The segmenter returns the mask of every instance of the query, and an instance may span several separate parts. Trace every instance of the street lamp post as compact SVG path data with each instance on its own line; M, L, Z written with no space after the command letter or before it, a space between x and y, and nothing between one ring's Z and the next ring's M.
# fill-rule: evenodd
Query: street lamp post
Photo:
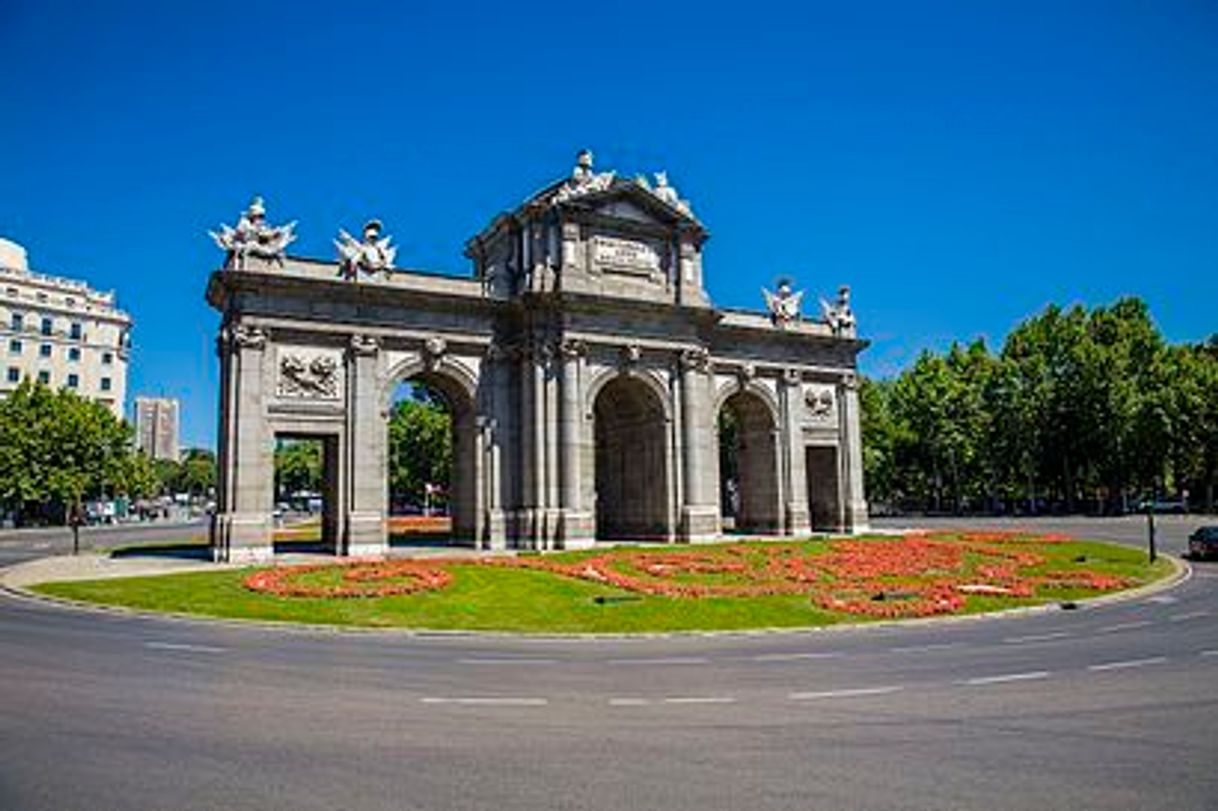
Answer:
M1154 564L1157 556L1156 549L1156 538L1154 518L1155 508L1155 504L1157 500L1157 489L1148 503L1146 508L1147 518L1149 561Z

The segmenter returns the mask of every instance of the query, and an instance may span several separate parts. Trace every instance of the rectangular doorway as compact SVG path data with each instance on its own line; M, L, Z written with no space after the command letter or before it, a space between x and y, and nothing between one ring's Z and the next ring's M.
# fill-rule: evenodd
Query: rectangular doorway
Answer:
M337 436L293 433L276 433L274 450L275 538L274 546L276 553L295 552L337 554L339 549L340 526L339 493L339 444Z
M830 446L805 446L807 494L810 522L814 530L825 531L841 531L843 524L843 514L840 495L838 469L837 448Z

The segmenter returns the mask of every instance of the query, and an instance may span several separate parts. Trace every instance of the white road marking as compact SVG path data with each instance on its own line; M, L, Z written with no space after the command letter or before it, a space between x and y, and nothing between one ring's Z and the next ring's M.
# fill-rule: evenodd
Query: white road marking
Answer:
M608 702L610 706L646 706L650 704L650 700L639 698L611 698Z
M708 660L703 657L659 657L657 658L636 658L610 659L608 663L612 665L698 665L707 664Z
M970 686L980 686L1013 682L1035 680L1046 678L1051 674L1047 671L1032 671L1028 672L1016 673L971 678L958 683Z
M1207 610L1198 610L1169 616L1169 621L1178 622L1201 618L1210 616L1211 612Z
M736 699L732 697L694 696L687 696L685 697L667 697L663 699L666 704L726 704L735 703Z
M154 641L144 642L146 648L156 650L179 651L210 653L220 653L226 651L226 648L203 645Z
M1002 640L1007 644L1018 644L1048 641L1064 638L1071 636L1069 632L1062 631L1058 632L1012 637Z
M936 644L930 644L896 647L890 649L889 653L913 653L930 652L948 649L958 647L958 643L940 643Z
M487 657L483 658L463 658L457 660L459 664L472 665L551 665L559 663L557 659L532 658L506 657L499 658L492 657Z
M1218 649L1214 649L1212 650L1203 650L1198 654L1203 657L1218 656Z
M1138 621L1118 624L1102 627L1097 629L1097 633L1108 633L1147 627L1152 624L1149 620Z
M1158 656L1132 660L1118 661L1092 665L1088 667L1088 671L1102 671L1126 669L1162 663L1168 660L1163 656Z
M1170 595L1161 595L1149 598L1146 602L1148 603L1161 604L1170 604L1178 602L1178 598Z
M516 697L422 697L419 702L426 704L450 704L470 706L543 706L548 704L548 700L544 698Z
M901 686L886 686L882 687L849 689L838 690L805 692L796 692L788 694L788 699L798 701L870 696L894 693L903 689Z
M752 660L758 662L779 662L807 660L835 658L842 655L837 652L826 652L824 653L787 653L765 654L753 656Z

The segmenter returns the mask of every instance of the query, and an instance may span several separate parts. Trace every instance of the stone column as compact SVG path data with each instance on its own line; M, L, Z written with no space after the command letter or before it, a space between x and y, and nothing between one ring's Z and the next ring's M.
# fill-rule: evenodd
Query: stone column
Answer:
M483 438L486 491L483 545L488 549L505 549L507 544L507 531L504 510L504 500L502 468L502 447L507 416L505 410L510 400L504 365L505 353L499 345L493 344L486 351L482 373L485 384L483 404L486 413L479 416L479 427L483 434Z
M717 536L719 529L719 518L717 502L710 489L718 484L708 481L712 471L712 439L715 435L711 425L714 418L709 393L709 354L703 347L683 350L679 358L681 373L681 426L678 453L682 475L684 501L680 517L679 538L685 541L705 540Z
M273 558L273 458L263 405L267 372L265 364L267 336L262 329L238 324L229 328L220 340L222 385L220 447L220 498L212 534L213 557L218 561L251 562Z
M779 386L781 414L782 419L781 434L784 479L781 486L785 499L782 532L788 535L803 535L811 531L808 501L806 461L802 430L802 376L797 369L788 369L783 372Z
M864 490L864 477L858 384L857 375L849 372L838 386L838 399L840 406L840 453L842 460L842 482L844 529L852 533L863 533L869 529L869 519Z
M582 503L582 407L582 370L585 348L582 342L568 339L559 346L562 363L559 445L561 460L561 518L555 544L561 548L590 546L594 540L594 518Z
M388 550L387 513L387 426L380 397L379 342L375 337L357 334L351 337L347 358L346 427L346 464L340 467L347 481L340 483L340 488L346 495L347 511L340 552L345 555L384 555Z

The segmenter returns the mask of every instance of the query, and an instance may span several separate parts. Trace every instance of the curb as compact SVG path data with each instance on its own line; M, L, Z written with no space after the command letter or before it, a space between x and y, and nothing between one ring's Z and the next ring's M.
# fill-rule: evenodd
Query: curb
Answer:
M393 637L411 639L497 640L587 642L680 639L748 638L870 632L895 628L939 626L964 623L1009 620L1066 610L1065 603L1049 603L1033 606L1022 606L977 614L848 622L825 626L769 627L751 629L625 633L533 633L501 631L412 628L376 628L255 619L237 619L178 612L159 612L123 606L95 603L43 594L3 582L8 569L0 569L0 592L12 598L79 612L237 628L273 630L324 636L339 635ZM1134 601L1178 587L1192 578L1193 569L1190 563L1173 555L1161 554L1173 567L1172 573L1157 581L1122 592L1072 602L1074 610L1083 611Z

